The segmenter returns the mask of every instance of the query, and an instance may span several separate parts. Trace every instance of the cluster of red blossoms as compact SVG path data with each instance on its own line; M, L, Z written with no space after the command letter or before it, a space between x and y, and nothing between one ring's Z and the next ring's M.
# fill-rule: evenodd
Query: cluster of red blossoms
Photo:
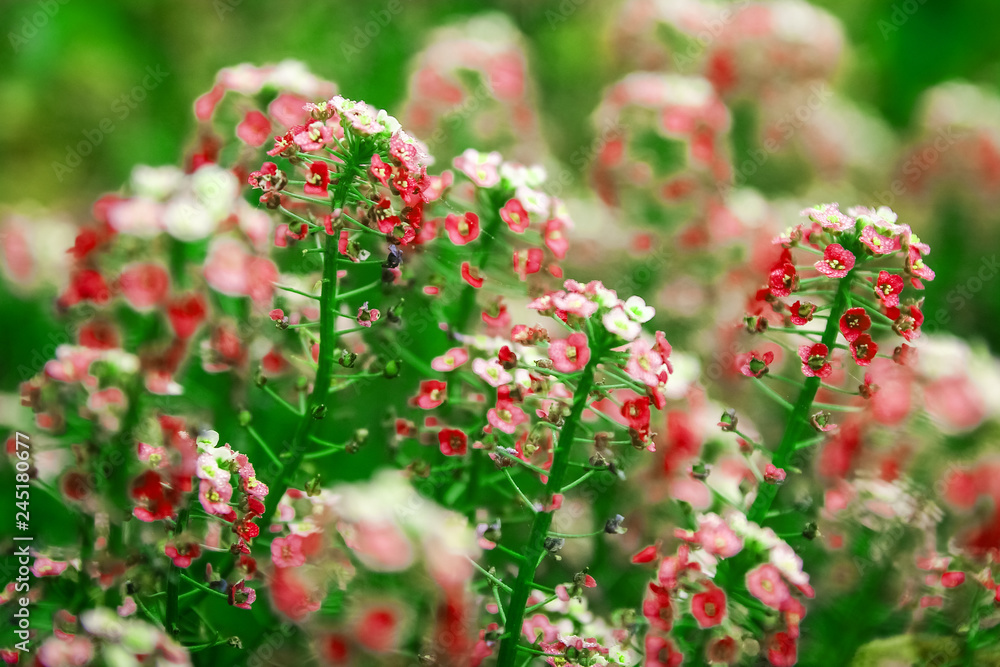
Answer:
M878 353L879 346L872 336L873 321L910 342L918 338L924 317L921 311L922 299L901 300L906 277L914 290L923 290L923 281L934 279L934 273L922 260L930 250L905 224L897 224L895 213L884 207L877 210L857 207L842 213L837 204L827 204L801 212L811 222L795 226L774 241L782 250L769 273L768 285L757 292L746 321L750 333L763 333L769 326L802 327L796 331L807 338L820 337L798 347L802 373L807 377L829 378L833 370L831 354L837 329L811 330L805 327L814 320L836 322L856 365L868 366ZM751 352L741 360L740 372L749 377L762 378L774 358L773 352ZM812 265L818 275L803 277L793 259L792 250L796 248L823 256ZM823 306L807 299L832 294L842 296ZM886 263L901 257L903 262L899 273L892 273ZM908 347L904 342L893 355L897 361L905 358Z

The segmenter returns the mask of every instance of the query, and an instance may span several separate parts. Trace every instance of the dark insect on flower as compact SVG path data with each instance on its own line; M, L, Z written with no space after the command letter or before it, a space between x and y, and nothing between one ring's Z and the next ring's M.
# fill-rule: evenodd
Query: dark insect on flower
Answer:
M402 263L402 251L394 244L390 244L387 258L384 264L385 267L390 269L397 268Z

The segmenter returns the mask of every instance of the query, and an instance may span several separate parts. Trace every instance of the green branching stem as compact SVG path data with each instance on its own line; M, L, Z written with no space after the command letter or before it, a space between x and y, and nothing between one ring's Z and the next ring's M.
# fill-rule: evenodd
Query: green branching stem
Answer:
M553 510L545 510L535 514L525 552L506 612L505 638L501 641L496 667L511 667L515 663L528 598L532 588L536 569L545 552L545 541L550 532L553 516ZM573 402L570 415L566 419L555 449L547 483L545 487L545 498L548 499L562 490L569 465L576 428L588 403L601 353L591 340L592 356L582 373Z
M305 414L300 418L288 450L288 455L277 477L271 485L266 511L260 519L265 531L279 502L289 487L291 474L299 468L308 449L312 430L326 410L332 379L337 338L336 323L338 299L338 280L337 276L339 259L338 239L337 235L327 235L324 246L320 301L320 333L318 363L313 389L308 399ZM332 209L343 208L348 199L351 187L357 175L357 164L365 164L364 156L359 156L358 162L349 162L340 176L332 200Z
M818 377L807 377L804 382L797 400L791 407L787 426L778 448L773 455L772 462L777 468L783 468L788 465L800 442L807 438L810 428L809 419L817 393L823 381ZM848 275L840 280L821 342L832 352L839 330L839 320L847 306L851 290L854 268ZM778 487L771 484L762 484L759 489L757 496L748 514L748 519L760 524L767 515L777 493Z

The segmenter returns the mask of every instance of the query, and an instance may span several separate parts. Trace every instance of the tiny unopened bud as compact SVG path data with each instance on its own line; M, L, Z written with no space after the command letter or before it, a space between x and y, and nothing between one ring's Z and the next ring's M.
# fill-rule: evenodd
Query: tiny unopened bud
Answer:
M718 425L723 432L732 432L736 430L738 426L738 418L734 409L728 409L721 417Z
M241 427L245 427L251 424L253 418L251 412L247 410L241 410L238 415L238 422Z
M511 350L509 346L504 345L500 350L498 354L498 359L501 366L506 370L510 370L516 367L518 359L515 353Z
M299 391L303 391L308 388L309 380L304 376L299 376L296 380L296 389Z
M604 532L610 534L624 534L628 530L622 526L625 518L621 515L616 515L610 519L608 519L605 525Z
M694 479L702 481L706 480L709 476L711 468L701 461L692 466L690 476Z
M552 361L549 359L542 359L535 361L535 364L538 368L551 370L553 367Z
M237 649L242 649L243 647L242 643L239 637L235 636L228 637L227 644L231 647Z
M400 373L402 369L402 360L398 359L391 359L386 362L383 371L383 376L388 379L396 378Z
M262 369L258 368L255 372L254 377L254 382L256 386L262 388L267 384L267 377L263 373Z
M325 418L327 411L327 406L324 404L319 404L314 406L311 412L312 418L318 420Z
M342 366L346 368L352 368L356 362L358 355L355 353L348 350L343 350L337 362Z

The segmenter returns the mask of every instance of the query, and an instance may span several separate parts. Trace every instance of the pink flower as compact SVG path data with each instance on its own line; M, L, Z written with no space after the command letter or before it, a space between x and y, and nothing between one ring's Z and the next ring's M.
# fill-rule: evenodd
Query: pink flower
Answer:
M488 360L482 358L478 358L473 361L472 366L473 372L493 387L500 387L513 381L513 376L505 370L496 357Z
M548 352L554 368L559 372L570 373L583 369L590 359L590 351L586 335L582 333L575 333L564 339L551 341Z
M418 395L415 400L416 405L421 408L427 410L433 409L439 406L445 401L446 395L447 383L436 380L425 380L420 383L420 390Z
M747 573L746 578L746 585L750 593L764 604L777 610L781 608L782 604L790 597L790 592L787 586L781 578L779 571L773 564L765 563Z
M150 263L135 263L127 266L123 269L119 277L119 285L126 300L132 308L140 311L150 309L160 304L166 296L170 286L170 278L166 270L158 264Z
M237 127L236 132L239 139L253 147L261 147L268 139L272 130L271 124L268 118L262 113L256 110L252 110L246 113L244 118Z
M452 348L442 355L433 359L431 362L432 369L441 372L446 372L451 371L461 366L466 363L469 357L468 352L463 348Z
M698 540L707 553L724 558L729 558L740 552L744 546L740 537L736 535L722 518L714 514L709 514L701 519L697 533Z
M501 182L498 168L503 161L501 154L497 152L482 154L471 148L465 151L453 160L453 166L468 177L476 185L483 188L491 188Z
M825 229L835 232L845 231L855 227L855 219L841 212L837 203L829 203L802 210L800 214L818 223Z
M513 232L518 233L523 233L528 227L530 223L529 214L518 199L512 197L500 210L501 219L506 223Z
M556 218L547 220L543 233L544 243L557 259L561 260L565 258L569 245L567 238L564 232L566 225L566 221Z
M510 399L502 398L498 398L496 407L488 410L487 417L489 424L507 434L513 434L519 424L526 422L529 419L522 409L513 403Z
M700 627L704 629L716 626L722 623L726 616L726 596L723 590L708 582L706 591L693 595L691 602L691 611Z
M301 126L292 129L294 142L302 151L316 151L321 149L327 144L333 141L333 133L331 128L323 121L311 121L307 126Z
M844 248L840 244L832 243L826 247L823 259L815 263L815 268L821 273L832 278L842 278L846 276L850 270L854 268L856 260L854 254Z
M768 463L765 467L763 475L765 482L777 485L784 482L786 478L786 471L773 465L773 463Z
M558 292L551 295L551 306L553 306L558 310L584 318L588 318L598 310L599 304L591 300L584 294L576 292L567 293L565 292ZM534 307L529 304L529 308Z
M874 225L866 225L863 230L860 238L861 242L871 250L876 255L881 255L893 252L899 248L899 241L878 233Z
M636 380L648 386L657 386L660 381L660 372L664 365L661 355L642 339L638 339L628 346L630 356L625 368L626 373Z
M768 660L773 667L791 667L795 665L797 661L797 648L795 639L788 632L777 632L771 639L768 646Z
M292 534L283 538L276 538L271 545L271 549L272 561L276 567L282 568L291 567L299 567L305 563L306 557L302 549L303 543L302 535Z

